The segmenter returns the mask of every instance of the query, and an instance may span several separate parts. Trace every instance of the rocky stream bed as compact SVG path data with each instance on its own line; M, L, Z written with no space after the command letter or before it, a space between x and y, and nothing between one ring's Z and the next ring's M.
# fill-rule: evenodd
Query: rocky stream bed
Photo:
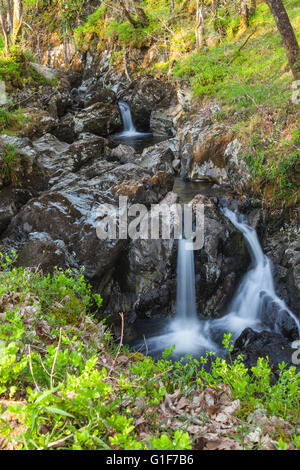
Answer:
M153 204L201 201L205 206L205 246L195 253L195 271L197 310L202 319L216 319L223 315L251 261L243 236L219 209L225 204L245 215L250 226L257 230L265 253L271 259L277 292L296 316L300 302L300 241L293 225L272 229L273 220L259 202L247 193L247 181L251 178L244 163L239 157L242 144L231 136L231 130L213 119L219 108L215 101L202 108L197 107L186 90L175 90L171 85L148 76L125 83L118 75L107 77L106 70L81 82L74 76L65 74L57 91L45 88L41 95L28 97L26 107L31 119L18 136L1 135L0 146L12 145L19 155L11 178L9 174L0 181L0 237L1 251L7 252L14 248L18 255L16 263L26 267L38 267L45 273L52 273L55 267L78 269L85 267L85 277L104 298L101 315L106 318L117 336L120 332L119 312L124 312L127 342L145 333L139 330L141 323L147 331L153 319L163 319L175 313L177 240L100 240L97 236L97 205L106 203L118 206L119 196L127 196L129 206L135 203L144 204L149 208ZM281 332L245 330L236 342L236 352L243 352L250 365L259 356L268 354L273 365L282 360L291 363L291 341L298 339L298 333L288 316L283 315ZM152 131L153 135L130 142L116 138L123 126L118 104L121 100L129 104L136 129L141 132Z

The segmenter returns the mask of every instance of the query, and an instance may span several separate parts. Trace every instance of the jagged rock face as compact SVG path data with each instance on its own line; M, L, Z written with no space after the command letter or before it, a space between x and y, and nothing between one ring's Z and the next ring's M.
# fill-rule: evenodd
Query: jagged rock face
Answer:
M89 132L97 135L106 137L107 136L122 129L122 122L118 107L119 106L109 103L96 103L91 106L83 110L77 114L74 118L75 125L74 129L77 134L84 132Z
M219 184L229 183L227 172L225 166L224 154L228 141L227 133L228 131L224 126L213 122L212 117L217 108L213 107L202 110L196 114L190 115L184 120L178 133L179 141L179 151L181 158L181 175L192 179L207 179Z
M129 103L133 117L134 123L138 131L147 131L150 127L150 117L153 110L164 100L166 101L168 96L171 103L172 98L174 95L174 88L169 84L162 82L151 77L140 77L142 78L135 79L129 86L120 96L121 98Z
M104 307L104 314L109 316L111 321L117 318L119 312L124 312L128 320L132 321L137 317L143 318L158 315L169 315L174 309L174 303L176 296L176 240L164 240L139 239L131 241L126 251L122 252L114 270L111 279L106 285L102 282L98 288L104 293L106 300ZM177 196L175 193L169 192L160 204L170 205L177 202ZM150 214L146 214L147 224L151 225L151 218Z
M231 185L242 192L246 192L251 180L251 176L248 169L245 161L241 158L242 146L238 139L234 139L233 141L229 142L226 148L224 153L224 157L225 161L227 174L230 181Z
M4 235L3 243L21 249L21 258L27 266L35 264L41 251L47 249L49 253L42 257L44 269L51 271L51 262L56 263L58 259L61 263L66 259L66 266L76 267L85 266L88 279L104 276L111 270L119 253L128 242L127 240L102 240L97 237L96 229L98 225L97 207L101 204L111 204L117 207L119 195L124 195L127 189L129 203L136 202L147 204L159 202L173 184L170 175L160 172L153 176L141 167L130 163L122 165L106 161L103 154L104 140L96 136L86 136L81 140L69 146L58 142L53 136L46 135L34 143L40 163L49 174L49 190L37 198L31 199L18 213L11 222ZM29 243L33 233L45 233L49 239L36 242ZM52 241L63 243L66 251L58 253ZM61 173L58 167L63 163L64 169ZM126 180L129 174L132 180Z
M297 226L292 226L283 231L277 231L266 236L264 247L266 253L271 260L274 267L273 273L274 271L275 283L278 291L285 301L291 308L294 312L298 312L300 303L300 237L298 231Z

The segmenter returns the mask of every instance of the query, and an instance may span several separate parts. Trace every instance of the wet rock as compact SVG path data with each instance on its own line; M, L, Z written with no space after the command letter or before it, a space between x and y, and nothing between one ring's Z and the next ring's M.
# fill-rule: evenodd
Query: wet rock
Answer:
M285 250L283 262L287 269L287 286L290 297L292 301L292 304L296 310L300 304L300 238L298 235L298 239L290 243L289 247Z
M71 144L72 143L76 140L77 134L75 130L75 125L74 116L71 114L67 114L67 115L63 117L51 131L51 133L61 141L64 142Z
M136 162L136 152L134 148L126 145L121 144L114 148L111 152L110 158L115 161L118 161L123 164L128 163L132 163Z
M84 101L84 107L88 107L96 103L104 103L115 104L116 102L116 96L115 92L111 89L100 88L98 83L96 86L91 89L88 90L85 96Z
M174 159L174 154L170 147L170 143L168 140L159 143L151 147L146 148L143 152L141 156L140 163L144 168L146 168L154 174L160 171L164 171L173 175L174 171L172 163Z
M118 312L123 311L127 321L133 321L136 317L140 318L151 317L157 315L170 315L174 306L174 301L176 297L176 240L164 240L138 239L131 241L129 249L125 252L121 253L109 283L100 285L99 289L103 294L105 299L104 306L104 314L109 316L112 322L118 316ZM170 205L176 203L178 196L174 193L168 193L166 198L160 203ZM144 215L150 227L151 222L151 218L149 214Z
M159 171L154 175L145 177L139 180L137 179L126 180L111 189L111 193L117 196L127 196L131 203L139 203L147 205L154 204L160 202L173 187L174 183L174 177L170 173Z
M118 106L113 104L107 103L97 103L79 112L74 118L75 125L74 129L77 134L84 132L88 132L97 135L106 137L107 136L122 129L122 122L118 107Z
M74 162L75 171L86 165L91 163L93 160L98 159L100 160L106 158L109 152L107 147L108 143L105 138L88 133L80 134L77 141L70 145L68 149L65 154L71 155Z
M277 333L266 331L257 332L252 330L251 328L246 328L236 341L234 347L233 356L234 358L242 353L244 357L243 361L248 370L255 366L256 366L258 358L269 358L269 363L273 368L273 370L278 371L278 365L284 361L288 366L296 365L292 363L292 357L296 350L291 347L291 343L284 337ZM298 371L300 368L298 364Z
M68 144L60 141L54 136L51 134L46 133L40 138L36 140L32 144L37 156L37 162L40 168L49 175L61 168L62 163L61 158L61 154L68 149ZM69 168L71 168L71 161L69 164Z
M59 268L63 268L70 267L67 262L66 257L64 250L52 241L44 241L35 239L37 240L30 240L23 245L21 249L18 253L18 257L15 265L30 268L38 266L41 271L46 274L49 273L53 273L56 267Z
M277 303L273 301L273 299L269 297L267 293L264 293L264 297L261 315L261 322L269 328L274 330L283 336L291 341L298 339L299 333L297 325L295 321L290 314Z
M200 110L196 108L191 115L183 116L180 120L178 133L179 147L179 153L181 161L181 176L187 178L196 179L207 179L218 184L228 184L229 182L225 166L224 152L228 143L228 130L225 126L214 123L213 118L214 114L219 108L212 104Z
M79 267L85 266L87 278L103 275L110 266L114 264L115 257L126 241L122 240L100 240L97 236L96 230L98 222L97 208L100 203L115 202L96 191L82 189L78 190L74 188L72 192L57 192L51 191L43 194L38 198L33 199L26 204L12 221L5 234L4 244L13 243L21 249L28 240L32 232L46 232L52 240L62 240L69 254L73 255ZM45 254L45 261L50 267L50 261ZM42 245L36 244L38 254ZM24 246L24 257L27 250ZM53 255L51 249L49 257ZM57 256L62 257L61 253Z
M281 229L268 234L265 239L264 248L266 253L271 260L273 265L273 272L275 281L276 289L280 295L285 301L291 310L295 313L299 312L300 298L300 238L297 225L290 224ZM270 223L267 222L270 229Z

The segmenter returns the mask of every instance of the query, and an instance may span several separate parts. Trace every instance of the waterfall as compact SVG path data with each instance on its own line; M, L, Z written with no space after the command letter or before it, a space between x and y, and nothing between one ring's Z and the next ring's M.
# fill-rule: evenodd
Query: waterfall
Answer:
M194 251L188 249L188 245L192 242L182 238L178 243L177 277L177 287L176 310L176 317L178 321L185 322L197 318L196 304L195 285L194 256Z
M133 121L131 112L130 107L126 102L121 101L120 100L118 104L123 124L123 130L119 135L119 136L130 137L139 134L136 130Z
M279 321L282 314L287 314L294 322L300 334L300 322L296 317L288 308L284 301L278 297L275 291L270 259L263 253L256 231L245 223L240 221L237 215L226 207L223 211L224 214L240 232L242 232L249 248L252 261L252 266L244 276L230 305L228 310L228 314L222 318L211 322L212 328L219 328L233 332L235 338L238 336L244 328L249 327L259 330L268 326L276 331L280 332ZM276 313L275 324L268 320L268 314L272 311Z
M154 355L168 347L176 346L175 355L179 357L186 354L205 354L206 350L216 351L219 347L211 340L207 326L207 322L201 322L197 315L195 287L194 251L189 249L190 240L180 239L178 243L177 272L177 286L176 309L176 314L174 318L168 322L161 334L147 339L147 348L150 353Z
M187 249L190 241L181 238L178 243L176 316L168 322L159 335L147 338L147 352L153 355L159 354L167 347L175 346L176 357L188 354L204 355L207 350L216 352L221 356L223 351L221 344L225 332L231 332L235 341L245 328L250 327L257 331L268 329L281 333L280 320L281 315L288 315L298 329L300 336L300 322L288 308L284 301L278 297L275 291L270 261L263 252L255 230L240 220L237 214L226 208L222 212L243 235L249 248L252 264L240 283L226 314L222 318L210 320L200 320L197 315L195 288L194 251Z

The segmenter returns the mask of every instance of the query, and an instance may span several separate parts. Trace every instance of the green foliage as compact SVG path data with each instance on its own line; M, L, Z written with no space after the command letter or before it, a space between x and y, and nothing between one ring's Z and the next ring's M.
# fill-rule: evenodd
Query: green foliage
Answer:
M19 448L26 449L121 449L130 450L145 449L180 450L192 448L192 440L185 428L184 415L177 429L169 429L157 416L157 406L165 400L166 394L179 390L188 397L190 392L198 392L206 386L218 389L221 383L229 385L233 398L241 399L240 419L246 419L248 411L263 406L270 415L277 415L293 422L296 418L299 396L300 374L295 374L295 368L287 369L284 364L280 364L280 376L278 382L271 384L271 370L266 359L260 359L250 372L245 368L241 357L227 361L218 357L213 360L210 354L198 361L189 355L174 363L169 359L175 347L166 350L161 360L157 361L123 348L119 363L117 348L110 341L110 337L101 324L95 323L77 309L79 300L82 312L88 313L95 300L99 307L101 300L92 294L90 286L86 285L81 273L59 272L51 276L42 276L38 273L13 267L13 258L2 256L0 282L0 295L5 314L0 317L0 397L8 397L12 400L8 410L17 414L25 427ZM137 416L142 416L151 427L151 438L141 440L136 425ZM65 311L56 316L56 304L64 304L65 297L69 297L69 302L76 312L76 320ZM0 420L0 433L2 438L9 438L11 430L7 422ZM225 335L223 343L231 356L232 346L231 335ZM286 447L289 443L278 434L278 448ZM295 434L292 439L295 446L299 446L299 437ZM111 366L107 364L108 356L112 358ZM19 397L23 397L21 403L14 403ZM206 368L209 361L210 371Z
M8 111L10 110L3 108L5 107L0 107L0 131L4 133L6 129L11 128L17 128L22 125L25 121L25 117L21 110L19 109L12 111Z

